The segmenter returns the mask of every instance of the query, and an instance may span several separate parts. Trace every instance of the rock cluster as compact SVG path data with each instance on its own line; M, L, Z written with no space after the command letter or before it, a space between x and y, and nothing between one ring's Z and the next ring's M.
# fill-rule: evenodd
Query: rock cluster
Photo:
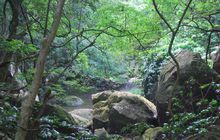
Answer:
M93 128L96 129L104 127L108 132L113 133L118 133L121 129L122 128L129 124L133 124L141 122L147 122L150 124L152 124L156 122L157 114L156 106L151 102L141 96L132 94L127 92L109 91L105 91L93 95L92 97L93 103Z
M173 90L177 77L177 70L175 66L175 63L171 60L164 66L159 76L158 82L156 86L156 90L150 95L153 97L152 103L153 101L156 105L158 110L158 117L160 124L162 124L168 120L168 105L170 101L173 97L178 96L182 90L190 92L190 91L193 93L192 98L197 98L197 99L201 98L202 94L200 87L200 86L213 82L219 82L219 77L215 70L211 69L205 62L198 53L194 53L188 50L181 50L176 56L176 58L179 64L180 69L179 82L176 86L174 92ZM190 101L189 100L187 96L184 97L185 102L186 110L190 111L189 102L186 101ZM196 84L192 86L194 87L193 88L187 87L187 84L191 81L196 81ZM212 94L208 94L207 92L206 98L217 98Z

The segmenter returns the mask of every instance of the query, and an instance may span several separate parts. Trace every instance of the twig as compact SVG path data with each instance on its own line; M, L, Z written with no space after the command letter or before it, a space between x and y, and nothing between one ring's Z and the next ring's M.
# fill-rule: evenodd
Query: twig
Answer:
M20 2L20 6L22 14L25 20L25 22L29 36L32 44L34 44L33 38L31 33L29 24L28 23L28 19L27 15L25 15L23 8Z

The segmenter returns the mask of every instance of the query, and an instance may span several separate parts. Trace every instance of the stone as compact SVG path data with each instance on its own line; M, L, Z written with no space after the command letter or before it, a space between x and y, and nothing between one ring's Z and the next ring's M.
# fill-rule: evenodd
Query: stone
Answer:
M43 114L43 116L52 115L58 117L56 118L60 118L64 119L70 123L77 124L77 121L70 115L72 114L70 114L64 110L65 109L58 105L47 105L45 108L45 110Z
M95 128L94 133L97 137L97 140L105 140L109 139L109 135L107 131L106 132L105 128L99 128L101 129L96 129Z
M92 112L93 110L89 108L84 108L80 109L75 109L72 111L68 113L73 114L80 116L89 120L92 120Z
M76 109L74 110L70 112L69 112L73 118L77 121L78 124L83 124L81 125L89 126L91 124L92 120L92 109Z
M90 123L91 122L87 119L73 113L71 113L71 115L78 125L79 124L84 125L84 126L88 126Z
M67 96L67 97L63 99L63 103L64 105L74 107L82 105L84 103L82 99L76 96Z
M214 52L216 53L212 54L211 58L213 62L213 68L219 75L220 73L220 51L217 52Z
M142 136L142 140L160 140L161 139L160 136L163 132L162 127L157 127L153 128L150 128L146 130Z
M55 98L50 100L49 103L53 104L57 104L62 106L71 107L76 107L80 106L85 102L80 98L76 96L72 95L70 96L68 96L62 99L55 99Z
M179 89L184 89L187 93L187 89L185 89L187 85L187 83L190 79L194 79L200 86L193 86L193 89L188 90L188 92L192 91L193 93L193 97L197 97L198 98L202 96L201 90L200 87L201 85L213 82L213 81L218 82L220 81L219 78L218 74L206 64L198 53L194 53L188 50L182 50L175 56L179 64L180 68L179 82L177 86L175 91L173 91L173 87L174 87L177 76L177 71L174 63L172 60L168 61L166 65L163 68L160 74L157 85L156 90L153 95L154 95L154 100L157 106L158 112L159 123L162 124L168 120L169 116L166 115L168 110L168 103L172 97L176 96L181 90ZM191 108L187 107L192 105L186 104L186 109L190 109ZM208 94L210 95L206 96L208 98L212 96L214 96L214 94ZM185 101L188 101L190 99L184 98Z
M93 105L93 129L103 128L103 127L110 133L116 133L120 132L121 129L129 124L133 124L137 123L144 122L151 124L155 124L157 116L157 111L156 106L145 98L139 95L135 95L131 93L127 92L111 91L105 91L92 95Z

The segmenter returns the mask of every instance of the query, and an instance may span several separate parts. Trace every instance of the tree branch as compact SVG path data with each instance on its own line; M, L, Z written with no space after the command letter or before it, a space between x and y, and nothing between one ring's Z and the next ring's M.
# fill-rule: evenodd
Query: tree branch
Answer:
M47 8L45 22L44 31L43 36L46 37L48 29L47 30L48 26L48 19L50 7L51 0L48 0Z
M64 37L68 36L71 32L72 27L71 23L69 19L66 15L67 14L63 13L64 16L68 22L69 23L64 23L65 25L68 29L68 31L67 32L60 35L57 35L57 37Z
M206 54L206 58L205 56L206 63L208 63L208 56L210 49L211 41L212 33L214 32L210 32L207 40L208 44L207 42Z
M3 7L3 16L2 29L2 34L3 36L6 31L6 9L8 1L9 0L5 0Z
M82 49L81 49L78 51L76 53L72 58L71 60L64 69L59 75L57 79L56 78L55 82L59 80L59 78L61 78L68 68L72 66L72 64L78 56L78 55L87 49L91 47L95 44L96 39L102 34L100 33L92 40L94 41L90 41L90 44L85 47Z
M172 100L173 94L178 84L179 80L180 71L180 67L178 62L174 55L173 56L172 50L173 44L180 27L183 20L192 1L193 0L189 0L189 1L186 6L182 14L182 16L181 16L175 29L173 29L166 19L164 17L160 12L156 3L155 0L153 0L153 4L155 9L158 14L168 27L172 33L171 38L168 49L168 53L173 61L174 61L175 65L177 69L177 73L176 80L173 86L173 88L171 92L171 98L168 104L168 110L171 114L171 116L173 115L172 112Z
M161 12L160 12L155 0L153 0L153 4L155 9L157 13L164 22L168 27L172 33L173 31L174 33L174 30L165 18Z
M31 32L30 27L28 23L28 19L27 15L25 15L23 8L20 2L20 8L23 16L25 20L25 22L29 36L32 44L34 44L33 38Z
M41 29L44 29L43 25L42 25L38 19L34 17L35 16L30 13L26 13L39 25Z

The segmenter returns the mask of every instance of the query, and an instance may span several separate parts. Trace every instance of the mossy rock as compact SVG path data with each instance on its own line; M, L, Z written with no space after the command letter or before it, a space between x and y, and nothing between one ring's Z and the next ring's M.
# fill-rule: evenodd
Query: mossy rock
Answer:
M168 117L167 112L169 112L168 107L168 102L170 102L170 99L174 97L178 97L182 92L183 94L182 100L184 103L183 110L187 112L195 111L196 107L195 102L192 103L187 101L191 100L191 98L195 98L200 99L204 96L208 99L215 99L216 97L214 93L212 92L201 91L201 90L200 86L214 82L219 83L220 81L218 74L206 64L204 60L201 57L199 53L194 53L188 50L181 50L175 57L178 62L180 70L178 75L179 81L178 85L175 85L175 84L177 77L177 70L175 64L172 60L168 61L166 65L162 69L158 79L158 83L156 85L156 89L152 95L153 100L151 101L155 102L158 110L158 118L159 122L161 125L169 120L169 115ZM192 97L190 97L186 94L190 93L191 92L193 93ZM172 89L174 89L174 85L176 86L175 90ZM207 95L203 95L204 92ZM193 106L194 107L189 107L189 106ZM211 89L208 91L212 91ZM180 111L182 110L177 110Z
M58 118L65 120L70 123L77 124L77 121L75 120L74 119L71 115L72 114L70 114L64 110L65 109L58 105L47 105L46 107L43 115L56 116Z
M84 102L82 99L76 96L68 96L63 99L63 104L66 106L74 106L72 107L76 106L79 106L83 104Z
M162 127L156 127L154 128L150 128L146 130L142 136L142 140L160 140L160 138L159 138L162 133L163 132Z
M152 103L146 99L144 97L127 92L111 91L104 91L99 93L92 95L93 105L93 129L105 128L109 133L113 133L115 134L120 133L120 130L124 127L129 124L133 124L141 122L145 122L151 124L155 123L156 121L157 113L156 106Z
M72 95L71 96L67 96L61 99L57 98L59 99L53 99L48 102L52 104L57 104L63 106L72 107L76 107L81 105L84 104L84 101L80 98L76 96Z

